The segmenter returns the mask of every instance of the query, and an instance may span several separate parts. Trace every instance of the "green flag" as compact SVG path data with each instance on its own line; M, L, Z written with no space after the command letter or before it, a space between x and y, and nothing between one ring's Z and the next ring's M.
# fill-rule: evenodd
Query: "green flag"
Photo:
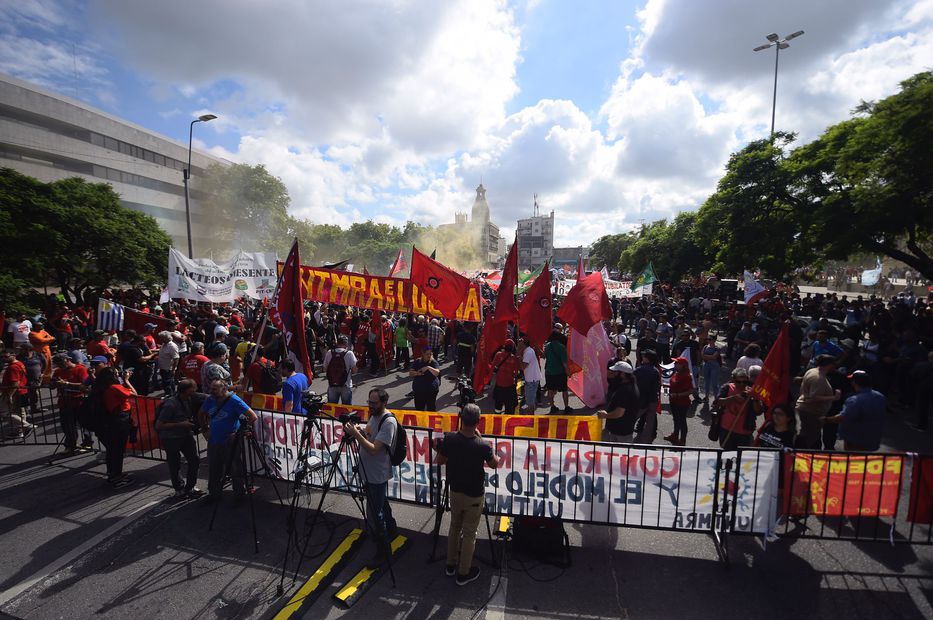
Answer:
M430 257L432 260L436 260L436 247L432 252L430 256Z
M527 274L518 274L518 282L515 290L516 294L522 293L532 285L536 279L542 272L544 265L544 263L535 270Z
M648 285L658 281L653 268L653 264L649 261L648 265L645 268L632 284L633 289Z

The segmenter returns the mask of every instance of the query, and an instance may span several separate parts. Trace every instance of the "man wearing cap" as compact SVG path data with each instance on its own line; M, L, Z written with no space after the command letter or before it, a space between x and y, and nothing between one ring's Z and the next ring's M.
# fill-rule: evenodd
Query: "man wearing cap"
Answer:
M349 336L341 334L337 339L336 346L325 353L323 363L324 373L328 381L327 400L331 403L341 403L345 405L352 405L353 387L352 375L357 370L357 359L354 353L350 348Z
M145 323L142 336L144 339L146 347L149 351L154 351L158 348L156 338L153 334L153 330L158 326L154 323Z
M661 374L658 368L658 353L652 349L644 350L640 365L634 370L633 374L638 392L638 417L635 428L636 436L636 443L645 444L652 444L657 434L658 403L660 396L662 380Z
M157 336L160 347L158 353L157 364L161 386L165 397L173 396L175 392L175 376L180 357L178 346L173 339L172 333L168 331L161 331Z
M483 511L484 485L485 478L484 465L494 469L498 466L499 461L490 444L484 441L477 428L480 421L480 409L475 403L469 403L460 411L460 428L458 432L446 434L438 445L435 464L446 465L446 478L449 490L451 518L448 534L448 548L445 572L447 576L457 576L456 585L465 585L479 577L479 568L472 566L472 562L477 528Z
M856 392L846 400L840 413L822 419L827 423L839 423L838 435L844 440L844 446L847 451L875 451L879 449L884 428L886 405L886 397L873 389L870 375L866 371L858 370L848 376Z
M440 369L438 364L433 358L433 349L430 345L423 347L421 358L412 363L409 374L412 378L412 388L415 409L422 411L436 411L436 400L440 385Z
M612 372L618 373L621 381L613 392L605 410L599 410L595 413L598 418L607 420L604 435L604 441L620 443L631 442L636 423L638 419L638 389L634 380L634 368L626 361L619 361L611 367Z
M85 366L77 364L66 354L60 353L53 357L53 363L55 369L52 374L51 385L59 390L60 421L64 437L65 456L73 455L77 449L77 412L84 399L83 387L88 378L88 371Z

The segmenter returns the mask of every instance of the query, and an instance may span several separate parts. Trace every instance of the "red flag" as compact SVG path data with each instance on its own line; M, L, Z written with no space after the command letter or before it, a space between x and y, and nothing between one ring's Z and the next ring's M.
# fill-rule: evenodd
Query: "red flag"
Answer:
M156 325L155 332L164 331L172 331L175 329L176 321L150 313L141 312L124 306L123 324L122 329L125 330L131 329L140 333L144 331L145 325L151 323Z
M407 268L407 264L405 260L402 247L400 249L396 258L389 270L388 277L393 277L397 274L403 271Z
M600 273L595 272L589 276L578 279L567 295L557 312L557 316L563 320L581 334L588 334L591 327L603 319L611 316L611 305Z
M911 479L910 497L907 520L914 523L924 523L929 524L933 523L933 458L922 456L914 456Z
M410 281L419 288L430 301L445 315L452 315L466 298L471 284L468 279L438 262L431 259L413 247Z
M506 260L502 277L497 294L494 316L497 321L515 321L519 319L519 312L515 302L514 290L518 282L517 236L512 245Z
M545 342L552 330L552 303L550 275L547 261L543 269L527 292L518 309L520 330L534 347L539 349L543 347Z
M755 381L751 389L752 393L770 409L775 405L787 402L791 384L789 326L786 322L782 327L779 335L764 361L761 372Z
M494 354L505 342L507 331L507 322L496 321L494 317L485 323L480 339L476 355L476 361L473 380L473 388L476 394L481 394L485 388L492 374L491 360Z
M314 376L308 353L305 333L300 262L298 242L296 239L286 259L270 305L269 318L275 327L282 331L284 336L289 358L295 362L297 371L305 374L310 379Z

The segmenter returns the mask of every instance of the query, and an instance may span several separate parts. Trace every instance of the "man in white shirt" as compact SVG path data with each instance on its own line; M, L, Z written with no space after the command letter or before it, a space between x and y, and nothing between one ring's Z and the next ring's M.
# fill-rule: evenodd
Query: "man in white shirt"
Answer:
M537 409L537 394L541 379L541 374L540 363L537 354L534 349L525 338L521 338L519 342L524 381L524 393L525 403L529 411L532 413Z
M163 331L158 334L157 339L160 346L157 362L160 379L165 397L174 396L176 384L175 377L180 357L180 351L178 346L174 341L172 332L167 331Z
M28 320L24 314L20 314L15 321L10 323L8 330L12 335L13 349L17 348L22 345L29 345L29 334L32 328L32 323Z

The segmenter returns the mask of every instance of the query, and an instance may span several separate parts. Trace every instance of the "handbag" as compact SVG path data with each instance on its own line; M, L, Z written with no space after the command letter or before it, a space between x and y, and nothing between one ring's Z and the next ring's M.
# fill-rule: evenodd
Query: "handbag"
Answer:
M710 421L710 426L708 432L708 439L711 441L718 441L720 434L720 417L718 412L714 412L711 416Z

